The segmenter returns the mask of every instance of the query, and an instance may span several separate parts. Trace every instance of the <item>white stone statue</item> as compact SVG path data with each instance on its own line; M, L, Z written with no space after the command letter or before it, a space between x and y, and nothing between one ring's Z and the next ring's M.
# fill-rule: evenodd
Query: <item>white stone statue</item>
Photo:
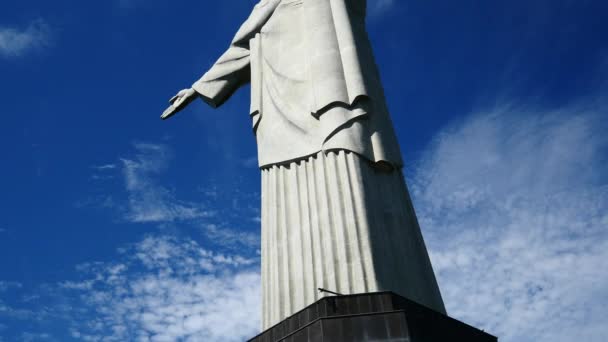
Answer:
M254 8L250 16L240 28L228 49L211 68L189 89L182 90L171 100L172 106L161 116L165 120L199 97L213 107L219 107L243 84L251 82L251 119L258 146L259 165L262 173L262 323L264 330L320 298L319 287L345 294L391 290L442 313L445 309L401 170L403 164L365 27L366 0L262 0Z

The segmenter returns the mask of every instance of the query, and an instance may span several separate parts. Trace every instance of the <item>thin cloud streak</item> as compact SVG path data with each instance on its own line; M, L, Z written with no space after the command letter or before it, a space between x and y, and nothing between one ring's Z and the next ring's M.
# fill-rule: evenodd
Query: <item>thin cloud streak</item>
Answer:
M600 271L608 256L608 181L602 171L606 169L608 141L603 133L608 129L605 106L592 107L575 105L554 111L545 111L523 106L508 105L477 113L443 131L421 160L411 181L417 210L448 310L451 315L498 335L501 341L604 341L608 333L602 318L608 316L608 274Z
M109 170L113 170L117 168L117 165L113 163L109 163L111 164L96 165L91 167L93 169L100 171Z

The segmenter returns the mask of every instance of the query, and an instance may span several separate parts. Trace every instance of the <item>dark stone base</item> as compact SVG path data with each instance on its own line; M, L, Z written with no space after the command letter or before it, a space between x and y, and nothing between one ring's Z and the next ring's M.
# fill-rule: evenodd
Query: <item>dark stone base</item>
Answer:
M423 306L391 292L374 293L327 297L323 298L248 341L253 342L325 342L362 341L425 342L459 342L496 342L497 338L482 331Z

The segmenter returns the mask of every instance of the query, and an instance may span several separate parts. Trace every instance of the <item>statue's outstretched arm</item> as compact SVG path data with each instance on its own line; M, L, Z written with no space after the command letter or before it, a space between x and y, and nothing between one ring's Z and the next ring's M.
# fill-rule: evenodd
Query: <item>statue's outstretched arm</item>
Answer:
M212 107L217 108L222 104L241 86L250 81L250 60L249 41L257 34L272 15L281 0L263 0L254 7L250 16L242 25L232 41L230 47L200 79L194 83L191 89L184 89L171 99L172 106L163 113L161 119L167 119L185 107L197 97L201 98Z
M249 42L261 29L271 16L277 6L281 0L263 1L255 6L250 16L242 25L232 41L228 49L202 78L195 82L192 87L208 104L215 108L219 106L223 103L242 85L249 82L250 78L250 57Z

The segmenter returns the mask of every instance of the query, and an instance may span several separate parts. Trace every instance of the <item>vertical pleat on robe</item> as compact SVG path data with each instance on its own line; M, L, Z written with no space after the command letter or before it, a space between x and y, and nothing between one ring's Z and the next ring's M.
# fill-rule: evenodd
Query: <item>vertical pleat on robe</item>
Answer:
M445 314L444 306L401 170L383 171L353 152L342 150L332 152L321 152L311 157L290 163L273 165L262 169L262 251L263 330L268 328L319 299L322 294L316 289L323 288L344 294L390 290Z

